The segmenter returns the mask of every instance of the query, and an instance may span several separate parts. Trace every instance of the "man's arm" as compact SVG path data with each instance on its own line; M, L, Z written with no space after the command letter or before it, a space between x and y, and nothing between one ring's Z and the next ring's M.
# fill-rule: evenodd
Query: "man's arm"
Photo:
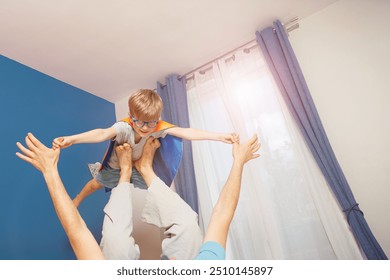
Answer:
M240 192L242 174L245 163L252 159L259 157L261 155L255 153L259 150L260 146L257 136L255 135L247 142L243 144L233 143L233 153L234 161L228 178L219 196L219 198L213 210L211 218L205 235L204 242L211 241L217 242L225 248L227 239L228 231L237 206Z
M68 136L64 136L58 137L54 139L52 144L54 149L61 148L66 148L74 144L87 143L97 143L105 141L112 138L116 136L116 131L114 127L108 127L110 128L102 129L96 129L92 130L82 133L74 135Z
M29 163L42 172L48 188L56 213L70 241L72 247L78 259L104 259L103 255L98 244L84 222L77 209L73 203L66 190L59 175L57 165L60 153L59 149L55 150L47 148L29 132L25 140L27 148L18 142L17 146L23 154L17 152L16 155L23 160Z
M226 143L231 144L238 141L238 135L234 133L229 134L217 133L191 128L172 127L172 128L167 129L167 134L175 136L183 139L190 140L205 140L220 141Z

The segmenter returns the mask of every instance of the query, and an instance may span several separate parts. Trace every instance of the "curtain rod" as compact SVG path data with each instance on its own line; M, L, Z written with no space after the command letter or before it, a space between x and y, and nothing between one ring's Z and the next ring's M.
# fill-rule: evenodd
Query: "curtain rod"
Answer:
M252 39L252 40L235 48L235 49L229 51L221 55L206 63L184 74L178 77L180 79L189 75L195 72L216 61L233 53L242 48L255 42L256 42L256 39ZM247 48L251 48L254 46L251 46Z
M256 42L256 39L252 39L252 40L235 48L235 49L229 51L223 54L212 60L207 62L200 66L178 77L178 79L186 78L185 77L187 76L194 73L199 70L200 70L208 65L209 65L220 59L229 55L244 47ZM298 17L295 17L285 22L283 25L285 29L286 33L288 33L298 28L299 28ZM250 49L256 45L248 47L248 49ZM165 86L167 85L163 85L163 87Z

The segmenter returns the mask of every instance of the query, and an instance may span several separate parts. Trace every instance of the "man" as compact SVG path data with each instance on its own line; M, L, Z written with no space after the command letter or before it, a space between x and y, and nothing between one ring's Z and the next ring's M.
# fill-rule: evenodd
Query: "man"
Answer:
M128 205L131 209L131 187L130 181L132 166L132 157L130 145L126 144L117 147L116 151L121 169L118 186L114 189L105 210L105 220L103 225L102 250L87 227L64 187L57 168L60 150L55 150L45 147L33 134L28 133L25 140L27 148L18 142L17 145L22 153L17 152L16 155L23 160L31 164L42 172L48 188L57 215L70 241L72 247L78 259L104 259L104 255L111 253L105 251L105 242L111 243L108 247L115 255L117 251L126 253L135 251L129 250L123 244L132 247L136 246L131 236L132 226L130 218L125 216L123 222L117 220L122 216L110 211L110 204ZM249 141L243 144L233 143L233 164L229 177L221 192L216 205L213 210L212 216L204 238L204 242L196 259L224 259L228 230L237 205L240 191L242 174L245 163L260 156L256 153L260 147L257 136L253 136ZM149 138L144 148L144 156L134 164L144 178L148 188L147 200L144 211L144 217L156 217L155 213L158 213L161 219L154 218L153 223L158 224L167 219L171 216L172 221L188 220L187 212L175 211L176 205L180 207L181 202L185 203L156 176L152 168L152 162L155 151L160 147L157 139ZM165 255L169 258L175 258L181 251L194 246L178 246ZM175 237L175 229L164 224L160 225L167 228L168 243ZM148 207L156 200L160 201L157 207ZM104 232L110 232L111 236L105 236ZM109 231L105 231L105 227L110 227ZM176 203L171 204L172 198ZM126 256L131 259L134 256ZM148 200L153 202L148 204Z

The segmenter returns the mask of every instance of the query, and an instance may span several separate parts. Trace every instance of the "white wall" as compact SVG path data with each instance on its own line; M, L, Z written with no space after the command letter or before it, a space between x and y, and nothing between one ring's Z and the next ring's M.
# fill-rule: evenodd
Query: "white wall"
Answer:
M128 99L129 97L127 97L123 99L115 104L116 119L119 120L123 119L124 118L128 117ZM130 96L130 94L128 95Z
M300 21L300 28L290 33L289 38L300 64L331 143L356 199L372 230L388 257L390 257L390 111L390 0L341 0L319 12Z

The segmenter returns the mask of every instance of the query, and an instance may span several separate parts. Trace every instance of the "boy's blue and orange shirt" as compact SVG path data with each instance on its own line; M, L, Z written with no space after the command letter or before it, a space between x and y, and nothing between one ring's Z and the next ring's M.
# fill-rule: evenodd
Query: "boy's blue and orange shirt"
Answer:
M167 135L163 138L159 138L160 144L160 148L156 152L153 163L153 168L156 174L167 186L171 185L178 171L182 156L183 152L183 146L182 139L171 135ZM106 167L115 146L115 140L111 140L109 145L103 158L101 168ZM153 132L162 131L176 126L164 121L160 120L157 125ZM129 124L133 128L134 124L130 118L127 118L120 120Z

